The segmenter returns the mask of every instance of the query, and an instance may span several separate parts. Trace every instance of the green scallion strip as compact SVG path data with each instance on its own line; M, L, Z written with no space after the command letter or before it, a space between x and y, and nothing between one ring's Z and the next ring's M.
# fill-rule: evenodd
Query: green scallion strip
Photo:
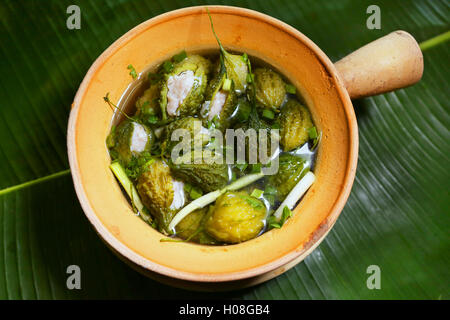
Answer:
M252 197L259 198L263 195L264 191L259 189L254 189L251 194Z
M225 79L223 83L222 88L225 91L230 91L232 82L231 81L230 79Z
M177 63L183 61L187 56L187 54L185 50L183 50L183 51L178 54L177 54L172 57L172 61L176 62Z
M111 163L110 168L126 192L130 199L132 199L133 204L135 207L139 212L143 212L144 210L144 206L141 201L140 199L137 191L133 184L126 174L125 170L122 166L118 161L114 161L116 162Z
M201 190L194 188L192 188L189 194L190 194L191 199L195 200L196 199L200 198L203 194Z

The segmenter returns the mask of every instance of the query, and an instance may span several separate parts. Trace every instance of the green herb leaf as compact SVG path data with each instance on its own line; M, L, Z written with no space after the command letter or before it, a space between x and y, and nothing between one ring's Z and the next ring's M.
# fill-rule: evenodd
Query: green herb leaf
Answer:
M292 94L296 94L296 87L290 84L286 84L285 88L287 93Z
M254 79L254 74L252 73L248 73L247 76L246 80L248 84L249 83L253 83Z
M320 141L322 136L322 132L317 133L317 131L316 127L313 127L308 130L309 137L314 141L312 141L312 145L310 149L311 150L315 150Z
M176 62L177 63L183 61L187 56L187 54L185 50L183 50L183 51L178 54L177 54L172 57L172 61Z
M279 223L282 227L283 226L287 219L292 216L292 212L286 205L283 209L282 215L280 220Z
M276 221L276 217L273 215L270 216L268 220L269 227L276 228L280 228L283 226L287 219L291 217L292 215L292 211L286 206L283 208L282 215L279 221Z
M318 137L318 135L316 127L315 126L308 129L308 134L310 139L314 139Z
M128 69L130 70L130 73L129 73L132 77L134 80L137 76L137 73L134 67L130 64L129 64L127 68Z
M162 66L162 70L163 69L165 73L170 73L173 69L174 67L172 62L170 61L165 61Z

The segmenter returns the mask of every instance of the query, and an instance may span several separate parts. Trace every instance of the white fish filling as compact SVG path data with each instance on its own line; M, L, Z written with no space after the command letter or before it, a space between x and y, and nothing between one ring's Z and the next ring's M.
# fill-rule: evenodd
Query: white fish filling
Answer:
M144 151L147 143L148 141L148 135L145 129L141 124L134 122L133 123L133 131L131 139L130 150L133 153L140 153Z
M166 109L168 114L171 116L179 116L179 110L178 110L180 106L191 90L195 82L201 83L201 77L194 77L194 72L190 70L182 72L178 75L170 76L167 82L168 91L167 96L167 100L168 100Z
M170 206L171 211L172 210L176 210L184 206L185 198L184 187L184 183L180 181L173 180L173 187L174 193L173 200Z
M215 95L213 100L209 105L210 109L208 115L208 120L212 120L216 115L219 115L222 110L226 100L228 93L223 91L218 91Z

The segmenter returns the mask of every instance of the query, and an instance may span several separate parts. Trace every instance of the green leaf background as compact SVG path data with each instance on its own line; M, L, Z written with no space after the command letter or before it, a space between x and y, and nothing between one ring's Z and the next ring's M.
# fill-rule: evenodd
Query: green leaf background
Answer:
M98 55L120 36L134 26L156 15L185 6L212 4L208 1L166 0L111 0L81 1L73 0L2 1L0 8L0 299L180 298L295 299L450 299L449 178L450 133L449 97L449 42L432 43L424 53L425 72L421 82L410 88L354 102L359 124L360 145L358 171L350 198L336 225L319 247L299 265L273 280L255 287L226 293L194 293L166 286L146 278L132 270L112 254L96 235L79 206L69 173L66 151L66 128L71 104L76 91L89 67ZM247 1L215 1L215 3L246 7L271 15L295 27L309 37L335 61L368 42L397 29L407 30L421 43L449 30L450 3L444 0L428 1L273 0ZM80 265L82 273L82 290L67 290L66 285L66 267L72 264ZM82 15L81 30L66 29L66 8L72 4L80 5ZM381 7L381 30L368 30L366 9L371 3ZM381 290L369 290L366 286L368 265L378 265L381 270Z

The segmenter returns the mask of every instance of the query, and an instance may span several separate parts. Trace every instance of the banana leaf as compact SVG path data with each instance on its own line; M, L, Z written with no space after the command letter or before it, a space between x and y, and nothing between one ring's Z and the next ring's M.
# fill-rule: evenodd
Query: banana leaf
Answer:
M0 207L0 299L210 298L257 299L450 299L449 177L450 133L448 63L450 54L448 38L450 2L446 1L381 0L376 2L381 10L381 30L366 28L367 8L374 1L283 0L233 1L143 0L70 0L20 1L2 0L0 4ZM90 226L78 203L69 173L66 151L66 126L73 97L84 75L97 56L126 31L149 18L177 8L211 3L247 7L273 16L295 27L309 37L335 61L364 44L397 29L407 30L421 43L443 33L441 38L423 44L425 68L423 79L412 87L354 102L359 124L360 145L358 169L350 198L335 226L318 248L301 263L277 278L252 288L224 293L194 293L166 286L146 278L129 268L109 251ZM74 4L81 8L81 30L70 30L66 27L67 7ZM81 290L69 290L66 285L68 265L79 265L81 270ZM381 289L369 290L366 284L370 264L379 266L381 273Z

